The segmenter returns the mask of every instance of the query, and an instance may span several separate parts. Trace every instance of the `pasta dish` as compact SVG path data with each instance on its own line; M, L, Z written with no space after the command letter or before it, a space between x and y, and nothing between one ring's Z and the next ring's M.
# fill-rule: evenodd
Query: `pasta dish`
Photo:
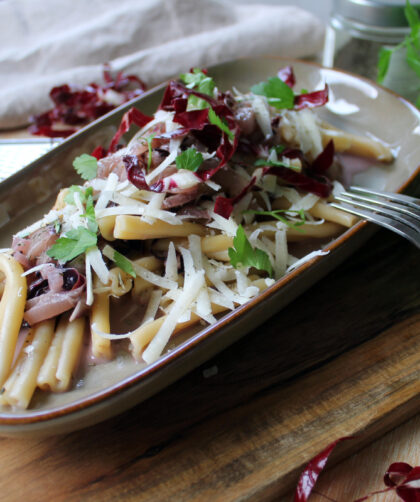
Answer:
M168 84L159 107L152 117L133 107L125 115L108 148L99 147L74 159L73 165L83 181L60 191L53 207L43 218L15 234L11 248L1 250L0 261L2 299L0 305L0 404L23 409L28 407L36 390L55 392L68 391L86 359L92 364L103 364L112 359L116 347L129 351L134 359L152 364L164 354L171 337L194 324L213 325L219 315L249 301L301 263L321 253L323 245L353 225L357 218L329 205L354 172L374 161L387 163L393 160L391 151L379 141L350 134L320 120L314 110L328 102L328 86L316 91L296 90L293 69L286 66L275 76L253 86L247 94L234 89L222 93L207 72L196 68ZM138 129L129 141L124 141L132 125Z

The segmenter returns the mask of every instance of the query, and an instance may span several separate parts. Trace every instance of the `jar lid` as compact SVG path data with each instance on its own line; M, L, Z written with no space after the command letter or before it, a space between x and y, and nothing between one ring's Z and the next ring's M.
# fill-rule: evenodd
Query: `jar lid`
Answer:
M407 27L408 25L404 12L404 8L407 0L334 0L333 9L333 14L352 22L378 27ZM417 9L420 15L420 3L412 6Z

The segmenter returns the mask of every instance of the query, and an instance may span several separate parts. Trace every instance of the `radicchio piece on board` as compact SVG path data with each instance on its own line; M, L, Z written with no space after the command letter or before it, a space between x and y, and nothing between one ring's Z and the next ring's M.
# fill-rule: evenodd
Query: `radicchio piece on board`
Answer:
M313 162L310 168L311 172L318 175L322 175L326 173L326 172L331 166L333 162L334 158L335 151L334 144L333 140L330 140L327 144L323 150L316 158Z
M331 453L338 444L345 440L354 439L351 437L341 437L330 444L310 461L300 476L296 489L294 498L294 502L307 502L308 499L315 485L320 474L323 470Z
M310 108L319 107L325 105L328 101L328 85L326 84L324 89L321 90L295 96L294 103L294 109L299 110L306 108Z
M295 171L289 168L280 166L272 166L270 167L265 167L262 174L266 175L269 174L277 176L287 183L304 191L312 193L322 198L326 198L330 195L332 188L332 183L328 178L319 176L315 178L303 173Z
M120 139L129 129L132 123L141 128L152 120L154 118L144 114L139 110L135 108L132 108L123 115L120 125L111 142L109 148L108 153L113 153L116 151L118 143Z
M66 84L54 87L50 92L50 97L54 104L53 108L30 119L33 123L28 129L32 134L53 137L67 137L75 132L82 126L96 119L115 108L116 104L107 101L106 96L107 91L118 93L121 104L130 100L142 94L146 88L145 84L135 75L126 75L119 72L114 80L109 72L109 66L105 65L104 72L105 85L101 86L95 83L90 83L84 87L72 86ZM54 128L57 123L72 126L67 128Z
M295 76L293 70L294 69L290 66L286 66L286 67L280 69L277 74L278 78L279 78L291 88L293 88L296 82Z
M226 219L230 219L229 218L234 209L234 205L240 201L249 191L256 182L256 177L254 176L250 181L244 188L236 197L228 198L222 196L218 196L215 201L214 212L219 215Z
M384 483L389 487L393 488L398 496L405 502L420 502L420 466L413 467L406 463L398 462L390 465L384 477Z

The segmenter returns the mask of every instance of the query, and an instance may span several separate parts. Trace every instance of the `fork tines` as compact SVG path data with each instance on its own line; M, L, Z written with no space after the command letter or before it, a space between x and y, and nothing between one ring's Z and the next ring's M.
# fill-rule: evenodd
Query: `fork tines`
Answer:
M420 248L420 200L406 195L384 192L380 192L365 188L352 186L348 190L343 192L334 198L344 204L331 203L333 207L349 212L367 220L376 223L393 231L406 238Z

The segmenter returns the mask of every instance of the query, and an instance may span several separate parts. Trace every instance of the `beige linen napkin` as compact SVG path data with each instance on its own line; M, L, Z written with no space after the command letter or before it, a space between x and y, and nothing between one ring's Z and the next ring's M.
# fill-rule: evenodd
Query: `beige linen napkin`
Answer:
M241 57L271 54L299 57L314 55L321 48L323 36L323 24L311 14L296 7L257 5L233 5L228 1L216 0L45 0L36 3L32 0L5 0L0 3L0 128L9 128L26 124L29 115L42 112L51 106L48 95L50 88L64 83L83 84L93 81L102 82L103 63L110 62L112 70L136 73L150 86L196 66L203 67Z

